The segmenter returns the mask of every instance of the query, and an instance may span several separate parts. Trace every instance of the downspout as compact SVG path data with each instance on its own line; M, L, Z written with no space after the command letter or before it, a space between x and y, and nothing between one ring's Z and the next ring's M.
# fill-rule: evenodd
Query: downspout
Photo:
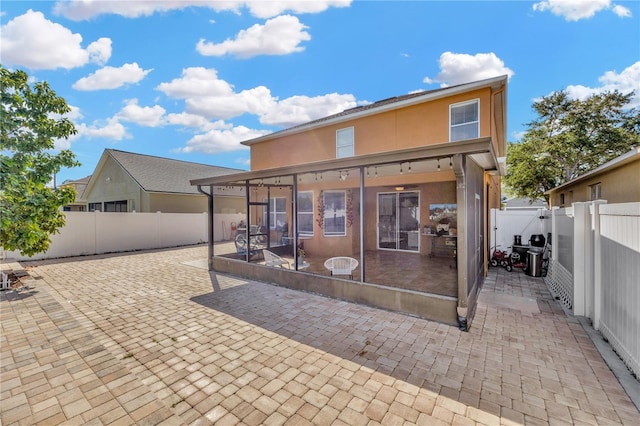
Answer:
M214 213L213 186L209 185L210 193L208 193L203 190L201 185L197 185L197 190L201 193L207 196L208 200L208 228L207 226L208 234L208 270L213 272L214 240L214 225L213 227Z

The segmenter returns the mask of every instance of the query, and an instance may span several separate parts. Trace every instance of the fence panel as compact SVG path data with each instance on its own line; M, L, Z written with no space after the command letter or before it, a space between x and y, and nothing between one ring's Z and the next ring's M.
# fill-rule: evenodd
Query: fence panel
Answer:
M537 234L541 234L546 237L547 233L551 232L550 213L548 210L527 210L523 211L513 210L503 210L491 209L492 232L491 237L491 247L498 247L502 250L506 250L514 244L514 235L520 235L522 238L522 244L527 245L531 235Z
M625 204L606 204L599 206L600 220L600 263L601 295L595 294L596 302L601 297L599 330L626 364L636 375L640 377L640 284L639 280L640 274L640 203L627 203Z
M44 253L37 254L32 257L21 256L19 252L6 252L5 256L19 260L33 260L128 251L169 247L202 243L207 241L207 225L208 215L201 213L138 213L66 212L66 224L59 233L52 236L50 248Z
M568 208L560 209L556 208L552 210L552 225L553 227L551 248L552 254L549 264L549 269L547 275L544 279L546 284L555 294L563 304L569 308L573 308L574 293L573 280L573 237L574 233L573 214L573 208Z

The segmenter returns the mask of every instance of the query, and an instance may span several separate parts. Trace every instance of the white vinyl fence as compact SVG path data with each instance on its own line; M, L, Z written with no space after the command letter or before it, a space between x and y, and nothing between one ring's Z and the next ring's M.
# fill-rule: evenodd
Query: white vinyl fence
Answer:
M548 209L530 210L505 210L491 209L491 217L492 231L490 236L492 252L494 247L504 251L511 251L510 248L514 243L514 235L520 235L522 244L527 245L531 236L540 234L546 237L547 233L551 232L551 213Z
M600 331L620 357L636 376L640 376L640 203L608 204L604 200L584 203L574 203L571 208L552 210L553 246L549 272L544 280L550 288L574 314L591 319L594 328Z
M19 252L5 252L2 256L19 260L37 260L41 259L87 255L173 247L203 243L208 240L207 213L140 213L66 212L66 225L56 234L51 237L51 243L48 252L37 254L32 257L21 256ZM220 241L231 236L231 223L237 223L245 217L241 214L215 214L214 240Z

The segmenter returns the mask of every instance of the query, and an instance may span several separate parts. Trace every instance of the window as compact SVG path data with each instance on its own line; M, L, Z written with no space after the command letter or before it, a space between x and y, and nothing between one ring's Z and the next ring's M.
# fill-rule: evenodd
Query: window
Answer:
M450 106L450 141L455 141L478 138L479 136L479 100L473 100L473 101L456 104Z
M121 200L123 201L117 201L105 202L104 205L104 211L107 212L128 212L127 205L127 201L125 200Z
M308 235L310 236L314 234L314 229L313 191L303 191L298 193L297 203L298 210L298 214L297 218L298 222L298 232L302 235Z
M341 158L350 157L354 156L354 127L342 129L336 132L336 158Z
M324 195L323 199L324 205L324 215L323 222L324 236L342 236L346 235L346 191L324 191Z
M601 199L601 184L600 182L593 185L590 185L590 200L596 200Z
M560 195L560 205L563 206L565 205L565 195L566 194L562 193Z
M279 230L284 228L287 224L287 220L286 197L277 197L269 199L269 206L268 210L269 214L270 228ZM266 216L265 218L265 224L266 222Z
M90 212L97 211L102 211L102 204L100 203L89 203L88 206L88 208Z

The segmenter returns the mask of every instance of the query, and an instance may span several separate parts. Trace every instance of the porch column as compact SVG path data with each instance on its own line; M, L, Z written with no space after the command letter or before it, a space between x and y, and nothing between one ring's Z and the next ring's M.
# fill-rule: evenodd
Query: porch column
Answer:
M456 178L456 187L457 221L458 225L457 236L457 268L458 290L458 316L466 319L467 315L468 301L468 249L467 251L469 234L468 229L467 193L466 186L465 165L464 156L460 154L453 155L453 168Z
M359 167L360 183L359 181L360 189L360 195L359 199L360 207L360 218L359 222L360 230L360 237L359 241L360 247L360 282L363 283L365 282L365 235L364 228L365 224L364 219L366 214L365 209L365 196L364 192L365 186L365 174L364 167Z

